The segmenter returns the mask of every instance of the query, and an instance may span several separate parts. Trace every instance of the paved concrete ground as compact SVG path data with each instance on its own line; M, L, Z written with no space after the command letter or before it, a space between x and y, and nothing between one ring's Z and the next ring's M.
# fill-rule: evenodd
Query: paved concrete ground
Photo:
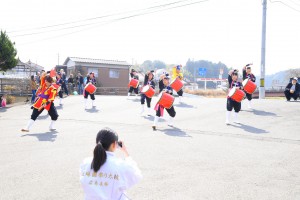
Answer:
M116 130L119 134L120 138L126 142L129 152L139 165L144 177L141 183L137 185L128 192L129 198L137 200L162 200L166 199L177 200L228 199L293 200L300 199L300 102L286 102L282 100L254 100L253 105L255 109L249 112L243 104L243 110L240 114L241 125L225 126L225 99L215 99L184 97L185 104L180 105L176 103L175 108L177 112L174 128L168 127L166 121L161 120L157 131L153 132L151 128L153 117L139 116L140 104L133 96L130 101L121 96L96 96L97 108L84 111L82 96L71 96L64 99L64 105L57 108L60 116L57 125L57 132L48 132L48 126L51 118L44 112L33 126L31 132L25 135L19 131L27 122L31 114L31 110L28 104L0 110L0 200L6 200L19 199L24 200L47 199L51 200L56 199L72 200L83 199L83 193L80 185L78 172L81 161L86 157L91 156L95 143L95 136L100 129L107 126ZM152 102L157 102L155 97Z

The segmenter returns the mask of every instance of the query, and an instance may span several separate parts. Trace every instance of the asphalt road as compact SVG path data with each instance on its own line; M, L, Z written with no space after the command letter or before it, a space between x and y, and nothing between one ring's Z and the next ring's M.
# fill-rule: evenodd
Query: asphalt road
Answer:
M45 111L36 122L29 133L23 133L19 130L24 127L29 119L32 111L28 104L0 110L0 200L38 200L50 199L78 200L83 199L83 193L79 181L79 166L84 158L92 155L97 132L104 127L109 127L116 130L119 134L120 139L124 140L131 155L137 162L143 173L143 180L137 185L128 191L128 196L135 200L162 200L166 199L177 200L227 199L294 200L300 199L300 102L286 102L282 100L254 100L253 104L254 110L248 110L244 103L239 117L242 124L225 125L225 111L226 99L212 99L188 96L184 98L184 104L174 103L177 114L174 121L175 127L168 127L166 119L160 119L157 132L151 129L153 116L140 115L140 102L135 96L128 100L123 96L96 96L97 107L93 109L83 110L83 96L69 96L63 100L63 106L58 106L59 118L56 125L57 131L51 132L48 129L50 118ZM152 108L157 100L153 98Z

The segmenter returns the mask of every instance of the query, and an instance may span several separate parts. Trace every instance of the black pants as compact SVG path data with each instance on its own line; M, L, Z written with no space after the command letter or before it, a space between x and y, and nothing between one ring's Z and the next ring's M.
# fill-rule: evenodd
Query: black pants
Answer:
M174 107L173 106L169 109L165 108L168 113L171 117L175 117L176 113ZM161 106L159 106L157 111L156 112L156 116L160 117L161 115L161 111L160 113Z
M237 102L231 99L232 98L227 98L227 111L232 111L233 107L235 111L236 112L238 113L241 109L241 103L239 102Z
M51 119L52 120L56 121L57 120L59 115L58 114L53 102L52 102L49 110L48 113L50 115ZM32 111L31 119L35 121L39 115L43 112L44 109L43 108L40 112L38 109L34 108L33 109L33 113Z
M252 99L252 94L249 94L245 92L246 96L246 97L250 102Z
M63 98L63 91L61 90L60 89L59 93L58 93L60 98Z
M65 93L68 95L68 91L67 87L65 83L63 83L62 86L61 86Z
M177 92L177 93L179 96L183 96L183 90L182 89Z
M145 94L141 94L141 104L143 105L145 102L145 98L147 102L147 107L150 108L151 106L151 102L152 98L147 97Z
M91 96L89 97L93 100L95 100L95 98L94 94L91 94L85 90L84 94L84 98L86 98L87 100L88 96L89 95Z
M130 87L129 92L130 93L132 93L133 90L135 94L138 94L138 87L136 88Z
M299 94L294 92L295 93L290 93L289 89L288 91L287 89L284 93L286 97L286 99L289 101L292 97L295 101L299 96Z

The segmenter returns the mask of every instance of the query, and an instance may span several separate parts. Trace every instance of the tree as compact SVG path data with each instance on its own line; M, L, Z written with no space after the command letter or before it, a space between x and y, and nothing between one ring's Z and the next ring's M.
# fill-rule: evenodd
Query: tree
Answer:
M189 59L188 58L185 69L190 73L186 73L186 75L185 77L191 80L194 80L194 78L199 78L197 77L206 78L219 78L220 70L221 69L223 69L223 78L226 78L229 70L228 71L228 67L224 64L220 62L218 63L213 63L209 61L203 60L193 61ZM199 68L206 68L206 72L205 76L199 76L198 73ZM209 82L207 83L207 87L213 87L215 83ZM198 84L202 85L205 83L201 82Z
M153 62L153 66L155 69L159 69L166 68L166 64L163 62L159 60L154 60Z
M223 77L227 74L229 70L227 66L224 64L220 62L218 63L213 63L209 61L204 60L192 61L189 59L186 64L186 70L189 71L192 76L194 76L194 72L196 77L201 77L199 76L198 76L198 72L199 68L206 68L206 73L205 78L219 78L220 70L221 69L223 69Z
M145 73L150 70L152 69L153 64L151 60L147 60L145 61L144 61L140 67L143 72Z
M12 43L9 38L6 34L6 32L2 32L1 30L0 39L0 70L2 71L6 71L16 66L18 61L16 60L17 51L14 46L15 44L16 43Z
M150 60L146 60L146 62L145 60L141 66L140 66L142 71L145 72L157 69L166 68L166 64L163 62L159 60L154 60L153 62Z
M286 74L286 78L289 79L293 77L300 77L300 68L295 68L297 69L289 69Z

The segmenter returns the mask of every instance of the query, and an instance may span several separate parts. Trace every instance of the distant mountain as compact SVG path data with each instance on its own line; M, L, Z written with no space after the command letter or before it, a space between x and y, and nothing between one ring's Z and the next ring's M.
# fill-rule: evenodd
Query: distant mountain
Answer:
M289 81L288 77L287 76L288 70L284 70L286 71L281 71L271 75L266 75L265 78L265 88L268 89L281 87L286 86ZM257 80L256 82L259 86L260 79L260 76L256 76Z

